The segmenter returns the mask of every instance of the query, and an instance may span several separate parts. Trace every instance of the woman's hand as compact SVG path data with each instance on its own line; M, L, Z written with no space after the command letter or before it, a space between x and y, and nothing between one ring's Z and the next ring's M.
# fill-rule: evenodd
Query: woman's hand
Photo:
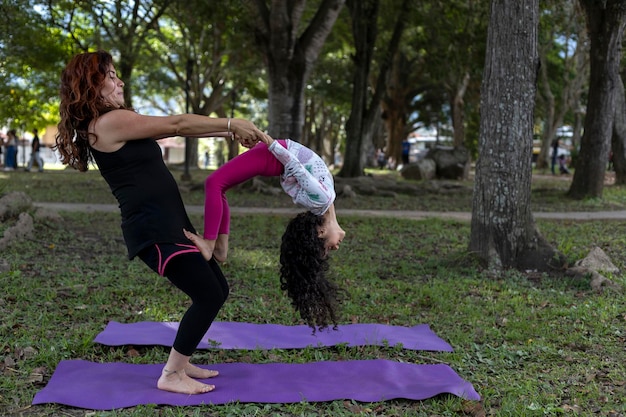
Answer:
M260 141L266 142L273 139L256 127L252 122L244 119L231 119L230 130L233 134L233 138L237 140L245 147L250 148L255 146Z
M274 139L268 135L265 135L265 138L264 138L260 140L267 145L269 147L274 141Z

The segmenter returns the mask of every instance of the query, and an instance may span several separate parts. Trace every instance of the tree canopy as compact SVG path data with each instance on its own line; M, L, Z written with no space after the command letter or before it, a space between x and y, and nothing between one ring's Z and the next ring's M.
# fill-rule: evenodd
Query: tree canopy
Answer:
M371 156L374 147L384 147L397 161L402 140L420 127L438 127L440 134L452 137L454 145L468 147L477 158L478 127L487 17L491 13L485 1L437 0L419 2L396 0L369 0L362 2L331 0L266 2L261 0L239 2L163 0L126 2L7 0L1 6L4 31L0 35L0 125L24 129L56 123L57 85L61 69L73 54L86 50L107 49L115 56L120 75L126 84L127 101L139 110L160 114L185 111L186 90L189 94L191 112L202 114L233 115L249 118L275 135L290 135L321 153L330 164L339 152L348 165L343 174L348 176L361 175L363 167L373 163ZM533 132L543 136L544 159L554 131L563 124L574 124L584 116L589 80L584 10L576 0L554 0L540 3L539 50L541 61ZM365 23L371 36L371 57L359 61L360 51L353 29ZM357 118L368 123L349 133ZM376 11L375 16L357 13L369 7ZM366 77L355 85L359 71ZM187 66L191 65L190 77L187 81Z

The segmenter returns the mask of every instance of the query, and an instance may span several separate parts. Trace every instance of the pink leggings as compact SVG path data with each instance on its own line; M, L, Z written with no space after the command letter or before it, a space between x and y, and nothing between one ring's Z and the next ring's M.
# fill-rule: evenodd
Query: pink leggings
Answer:
M256 176L280 176L284 170L284 166L268 149L264 143L259 143L253 148L248 150L229 161L206 178L205 185L204 228L203 234L204 238L210 240L215 240L219 234L229 234L230 222L230 212L227 199L225 194L227 190ZM279 144L286 147L286 141L278 140Z

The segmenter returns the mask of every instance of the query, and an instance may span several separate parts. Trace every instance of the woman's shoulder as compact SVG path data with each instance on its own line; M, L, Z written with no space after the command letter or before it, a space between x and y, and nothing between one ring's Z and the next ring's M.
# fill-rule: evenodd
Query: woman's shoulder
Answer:
M141 115L135 111L131 109L121 108L113 109L100 114L100 115L96 120L100 121L103 120L115 119L124 118L130 118L141 117Z
M177 129L179 120L182 115L146 115L140 114L131 109L114 109L99 117L92 125L97 135L101 133L113 136L114 140L119 141L135 140L146 138L152 138L157 139L172 136L176 136L178 133Z
M91 126L96 132L99 130L107 130L113 127L118 127L121 125L130 124L135 122L137 117L141 117L139 114L132 110L126 109L113 109L101 114L90 122Z

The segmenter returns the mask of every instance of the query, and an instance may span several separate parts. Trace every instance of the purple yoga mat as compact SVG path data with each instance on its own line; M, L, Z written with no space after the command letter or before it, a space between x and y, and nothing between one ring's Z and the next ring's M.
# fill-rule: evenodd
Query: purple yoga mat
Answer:
M414 400L423 400L441 394L449 393L469 400L479 400L480 396L469 382L463 380L446 364L424 364L420 365L383 360L370 360L333 362L329 361L300 364L271 363L265 364L232 363L203 366L221 372L218 377L206 381L217 386L214 391L206 394L189 395L166 392L156 389L156 382L162 370L163 364L142 365L119 363L96 363L79 360L68 360L60 363L46 387L35 395L33 404L54 403L94 410L109 410L147 404L182 406L236 402L275 403L317 402L350 399L363 402L376 402L400 398Z
M337 330L328 329L312 334L311 328L305 325L293 326L270 324L258 324L235 322L214 322L197 349L219 348L224 349L287 349L304 348L308 346L321 347L343 344L350 346L381 345L388 343L391 347L401 343L403 348L411 350L440 351L454 351L451 346L432 332L428 325L420 325L409 327L374 324L358 324L340 325ZM131 345L155 345L172 346L178 326L178 322L141 322L125 324L112 321L107 326L104 331L97 335L94 342L110 346Z

